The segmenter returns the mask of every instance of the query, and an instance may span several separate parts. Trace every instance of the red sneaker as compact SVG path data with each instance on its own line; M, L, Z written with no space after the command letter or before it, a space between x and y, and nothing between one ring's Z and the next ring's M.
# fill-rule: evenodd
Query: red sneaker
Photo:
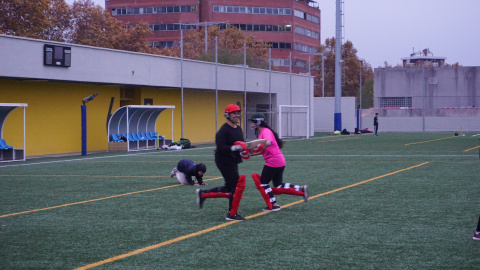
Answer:
M473 240L480 240L480 232L475 232L473 238Z

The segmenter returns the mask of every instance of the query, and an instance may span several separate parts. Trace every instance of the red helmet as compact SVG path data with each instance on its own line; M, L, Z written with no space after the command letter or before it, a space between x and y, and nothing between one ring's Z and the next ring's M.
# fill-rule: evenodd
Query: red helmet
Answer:
M225 114L229 114L236 111L241 111L240 107L238 105L234 104L232 104L228 105L225 109Z

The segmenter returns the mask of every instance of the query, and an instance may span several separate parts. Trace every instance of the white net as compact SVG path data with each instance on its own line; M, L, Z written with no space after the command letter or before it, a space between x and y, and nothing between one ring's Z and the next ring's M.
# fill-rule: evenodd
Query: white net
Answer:
M298 138L296 137L305 138L309 138L309 106L284 105L280 105L279 108L279 118L278 116L279 136L281 138Z

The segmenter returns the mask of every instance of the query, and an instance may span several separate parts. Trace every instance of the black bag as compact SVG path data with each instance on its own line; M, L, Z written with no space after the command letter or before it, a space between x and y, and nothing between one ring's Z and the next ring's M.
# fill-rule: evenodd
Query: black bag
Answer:
M191 148L191 143L189 139L184 138L180 138L180 140L179 141L170 143L169 146L178 145L176 146L181 146L183 150L184 149L188 149Z

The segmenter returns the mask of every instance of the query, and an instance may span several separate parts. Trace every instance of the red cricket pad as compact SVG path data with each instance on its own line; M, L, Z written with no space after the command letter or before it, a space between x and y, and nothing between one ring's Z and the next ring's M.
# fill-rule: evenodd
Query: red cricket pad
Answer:
M250 152L248 149L242 152L240 152L240 155L242 159L246 159L245 160L250 158L251 156Z
M207 198L228 198L230 197L230 193L221 193L213 192L209 192L207 193L203 193L201 196L202 199Z
M236 214L242 198L243 193L245 189L246 183L246 175L241 175L238 180L233 198L232 204L232 208L230 210L230 216L235 216Z
M262 144L260 144L258 145L250 151L254 152L252 153L257 153L261 152L264 148L264 145Z
M304 196L304 192L302 191L297 191L292 187L287 189L285 188L280 188L272 187L273 193L276 195L286 194L291 195L302 196L302 197Z
M243 150L247 150L248 147L246 143L242 141L238 141L233 144L235 145L241 145L241 146Z
M259 191L261 195L266 203L268 208L271 210L272 208L272 204L270 200L270 196L267 194L265 190L261 185L260 178L262 177L258 174L254 173L253 172L252 177L256 187Z

